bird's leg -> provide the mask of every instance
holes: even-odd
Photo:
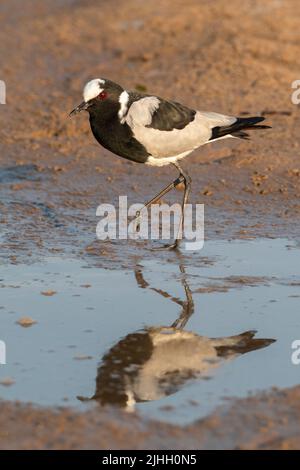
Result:
[[[182,274],[181,281],[185,291],[186,300],[181,300],[180,298],[174,297],[167,292],[161,289],[153,287],[145,280],[141,266],[135,269],[135,276],[138,286],[142,288],[147,288],[170,300],[178,305],[182,308],[181,312],[178,318],[171,324],[171,328],[184,329],[187,323],[194,312],[194,304],[191,290],[187,282],[185,269],[179,258],[179,268]],[[178,251],[177,253],[178,257],[180,254]]]
[[[184,177],[185,176],[181,175],[163,189],[155,196],[150,200],[146,203],[144,205],[140,210],[136,212],[135,220],[139,219],[141,211],[150,206],[156,202],[171,190],[181,183],[184,182]]]
[[[186,279],[186,275],[184,266],[181,263],[179,266],[180,270],[183,275],[182,280],[182,284],[184,288],[186,296],[186,301],[182,302],[182,311],[179,317],[172,323],[171,327],[179,329],[183,329],[186,325],[189,319],[194,312],[194,304],[192,294],[192,292],[188,284]]]
[[[153,204],[171,190],[183,182],[184,184],[184,194],[182,202],[181,213],[181,218],[179,227],[177,237],[174,243],[163,247],[165,249],[175,249],[178,247],[180,240],[179,236],[180,232],[183,233],[184,221],[184,216],[185,206],[188,200],[188,198],[191,188],[191,179],[189,175],[183,170],[177,162],[172,164],[178,169],[179,173],[178,178],[168,185],[149,201],[145,204],[141,210],[137,211],[135,219],[137,222],[137,231],[139,227],[138,220],[140,216],[141,211],[146,208]]]
[[[183,234],[184,223],[185,207],[187,203],[189,194],[191,189],[191,178],[180,166],[177,162],[172,164],[179,170],[180,174],[179,178],[183,178],[184,188],[184,194],[182,202],[181,211],[181,218],[179,226],[178,231],[177,237],[174,243],[166,247],[166,248],[171,249],[177,249],[180,242],[180,238],[179,236],[181,232]]]

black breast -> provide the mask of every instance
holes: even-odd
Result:
[[[131,128],[126,123],[122,124],[119,121],[117,116],[107,121],[103,122],[102,119],[95,115],[91,114],[90,117],[90,121],[91,129],[95,138],[103,147],[124,158],[139,163],[144,163],[147,161],[149,154],[143,145],[134,138]]]

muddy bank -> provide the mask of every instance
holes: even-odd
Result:
[[[278,449],[287,450],[298,449],[300,445],[299,423],[300,417],[300,387],[283,391],[275,390],[271,392],[236,401],[218,410],[210,416],[187,427],[180,427],[158,422],[142,420],[135,414],[123,413],[110,409],[105,409],[98,413],[90,412],[80,414],[69,410],[61,410],[39,409],[26,405],[2,402],[0,420],[0,449],[7,449]]]

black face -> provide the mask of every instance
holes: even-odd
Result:
[[[104,118],[114,114],[118,111],[120,106],[119,99],[120,95],[123,91],[122,87],[115,83],[109,80],[105,79],[104,83],[99,85],[99,94],[93,98],[86,102],[84,101],[71,112],[70,117],[84,110],[88,111],[92,115],[98,115]]]

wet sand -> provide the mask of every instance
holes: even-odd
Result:
[[[237,115],[264,114],[273,130],[253,133],[251,142],[226,141],[212,145],[195,152],[184,165],[193,177],[191,201],[205,203],[205,236],[210,239],[224,239],[265,237],[293,239],[299,235],[300,192],[299,135],[299,107],[291,103],[291,83],[299,77],[300,10],[297,1],[259,0],[202,2],[191,0],[184,3],[172,0],[142,2],[138,0],[104,2],[93,0],[82,1],[58,0],[39,2],[27,0],[20,9],[18,0],[0,1],[0,54],[1,77],[7,84],[7,105],[0,105],[0,185],[1,263],[33,263],[50,255],[80,259],[99,267],[120,269],[135,267],[139,257],[153,259],[153,252],[145,242],[102,242],[95,240],[96,208],[102,202],[116,202],[119,194],[128,194],[130,202],[142,202],[154,194],[175,175],[171,168],[154,169],[124,161],[98,146],[91,135],[86,114],[70,120],[67,113],[81,101],[82,83],[96,76],[108,77],[131,89],[135,88],[180,101],[195,108]],[[133,415],[124,415],[114,410],[82,414],[64,410],[39,409],[2,402],[0,448],[4,448],[153,448],[189,448],[295,448],[300,445],[297,424],[299,420],[299,389],[295,388],[239,401],[186,428],[161,423],[157,433],[157,424]],[[195,267],[200,261],[185,251],[182,256],[185,263]],[[160,252],[160,261],[167,262],[174,255]],[[177,200],[182,194],[176,191],[166,200]]]
[[[71,410],[38,409],[20,404],[2,403],[0,421],[1,436],[0,449],[152,449],[273,449],[292,450],[299,449],[300,439],[299,427],[300,413],[300,387],[287,390],[278,390],[241,400],[237,400],[219,409],[211,415],[188,426],[183,427],[147,420],[141,420],[137,415],[108,409],[97,412],[76,413]]]

